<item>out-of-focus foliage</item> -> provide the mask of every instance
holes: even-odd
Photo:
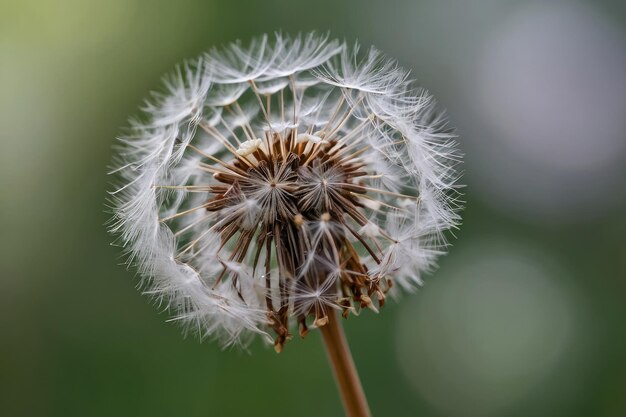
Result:
[[[4,1],[0,6],[0,231],[0,416],[300,416],[339,415],[341,408],[317,333],[291,343],[281,355],[257,342],[249,353],[234,351],[221,352],[215,344],[186,339],[136,291],[132,273],[126,271],[103,226],[109,215],[103,212],[112,140],[163,74],[184,58],[195,56],[214,45],[267,32],[330,31],[332,36],[374,45],[396,58],[447,107],[458,129],[466,156],[465,173],[467,208],[457,241],[437,272],[417,294],[387,305],[381,314],[348,321],[346,327],[375,416],[626,416],[626,305],[623,301],[626,288],[626,138],[626,92],[625,7],[618,1],[585,2],[453,1],[399,1],[237,2],[113,0],[109,1]]]

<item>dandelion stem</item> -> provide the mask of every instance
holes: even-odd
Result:
[[[329,360],[338,386],[341,394],[347,417],[371,417],[371,413],[350,351],[347,342],[342,326],[336,311],[332,309],[328,313],[329,319],[328,323],[321,327],[321,331]]]

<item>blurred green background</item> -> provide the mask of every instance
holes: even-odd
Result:
[[[289,2],[267,1],[3,0],[0,4],[0,378],[0,416],[341,416],[341,406],[318,334],[290,343],[281,355],[257,341],[248,352],[220,351],[215,343],[186,339],[136,289],[132,272],[126,271],[103,226],[107,168],[114,138],[145,97],[176,64],[215,45],[268,32],[330,31],[332,36],[376,46],[397,59],[448,109],[466,154],[465,175],[467,207],[458,237],[441,267],[419,292],[388,305],[380,315],[366,314],[345,324],[374,416],[626,416],[626,117],[626,3],[619,1],[346,1]]]

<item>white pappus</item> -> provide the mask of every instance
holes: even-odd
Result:
[[[446,251],[445,231],[458,225],[460,208],[456,167],[460,160],[453,135],[428,92],[416,87],[405,70],[373,48],[364,53],[325,36],[310,34],[292,37],[281,35],[259,37],[246,46],[238,42],[185,63],[165,79],[163,91],[146,102],[141,118],[132,120],[128,133],[117,141],[113,171],[118,185],[110,192],[113,211],[110,229],[128,254],[128,263],[137,267],[145,292],[172,310],[175,319],[204,337],[216,336],[223,344],[246,343],[254,333],[270,337],[279,352],[291,337],[292,328],[297,325],[301,335],[326,323],[328,309],[338,309],[346,316],[365,308],[379,309],[393,286],[410,290],[421,283],[421,273],[434,267],[437,257]]]

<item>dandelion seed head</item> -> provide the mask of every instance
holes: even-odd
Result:
[[[320,35],[310,34],[292,38],[281,35],[259,37],[245,47],[239,42],[212,51],[179,67],[165,82],[164,92],[153,96],[143,107],[144,119],[133,121],[129,130],[118,142],[114,170],[120,185],[110,193],[115,213],[110,228],[128,253],[128,263],[138,266],[145,292],[173,311],[173,319],[203,338],[216,337],[225,344],[246,343],[254,333],[273,339],[278,352],[290,338],[293,326],[298,324],[300,335],[327,323],[329,309],[340,310],[345,317],[365,309],[379,310],[392,287],[410,290],[421,284],[421,274],[434,268],[437,257],[446,252],[445,231],[459,224],[459,197],[455,166],[460,162],[453,135],[427,92],[416,87],[402,68],[373,48],[366,52]]]

